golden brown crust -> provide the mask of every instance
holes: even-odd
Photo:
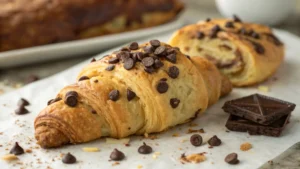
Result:
[[[158,25],[169,21],[174,18],[183,7],[182,3],[177,0],[146,0],[142,1],[134,0],[125,1],[121,0],[49,0],[33,0],[29,4],[27,0],[10,1],[0,0],[0,51],[4,51],[53,43],[97,36],[133,30]]]
[[[76,144],[88,141],[105,136],[120,138],[135,134],[143,134],[164,131],[170,127],[190,121],[195,118],[197,114],[202,113],[206,110],[208,106],[214,103],[219,99],[221,92],[222,78],[216,67],[208,61],[200,58],[191,60],[180,52],[179,50],[161,42],[160,47],[156,47],[155,52],[145,52],[147,48],[151,46],[149,42],[137,47],[133,43],[133,49],[129,53],[127,48],[122,51],[117,51],[100,60],[91,63],[82,69],[78,76],[76,84],[67,86],[61,90],[57,96],[60,100],[49,105],[39,114],[35,121],[35,135],[38,143],[44,147],[56,147],[68,143]],[[78,96],[75,106],[71,107],[69,103],[65,101],[68,98],[70,91],[76,92]],[[150,58],[156,61],[160,61],[164,64],[159,67],[151,62],[146,61]],[[135,96],[128,100],[128,90],[134,92]],[[164,93],[159,85],[163,84],[169,86]],[[110,93],[117,90],[117,98]],[[110,65],[114,65],[114,68],[107,69]],[[138,52],[142,52],[144,55],[138,56]],[[54,141],[61,137],[63,141]],[[168,56],[176,56],[175,60]],[[137,62],[130,62],[135,58]],[[159,52],[158,48],[164,49]]]
[[[271,76],[276,71],[283,59],[284,55],[284,46],[273,34],[270,28],[266,26],[251,23],[235,22],[230,19],[214,19],[208,22],[200,22],[196,24],[189,25],[175,32],[170,40],[170,44],[181,48],[183,53],[193,56],[199,56],[207,58],[215,64],[223,74],[227,76],[235,86],[245,86],[255,84],[260,82]]]

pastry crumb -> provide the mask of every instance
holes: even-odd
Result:
[[[137,168],[138,169],[140,169],[144,167],[142,165],[138,165]]]
[[[120,164],[119,162],[115,162],[112,164],[112,166],[116,166]]]
[[[149,134],[148,133],[144,133],[144,137],[147,138],[149,137]]]
[[[26,149],[25,152],[28,153],[32,153],[32,150],[30,149]]]
[[[192,127],[198,126],[198,124],[194,123],[190,123],[189,126]]]
[[[96,152],[100,151],[100,149],[96,147],[85,147],[81,149],[85,152]]]
[[[269,92],[269,90],[270,90],[268,86],[266,86],[260,85],[262,86],[258,86],[258,90],[264,92]]]
[[[174,137],[178,137],[180,135],[177,133],[175,133],[171,136]]]
[[[2,156],[2,159],[6,161],[11,161],[18,160],[18,157],[13,154],[9,154]]]
[[[179,142],[183,143],[185,142],[189,140],[186,139],[184,139]]]
[[[206,155],[205,157],[204,153],[197,153],[199,154],[195,154],[187,155],[187,156],[184,154],[182,154],[181,158],[180,156],[180,161],[183,163],[198,163],[202,162],[206,160]]]
[[[106,138],[106,143],[109,144],[129,144],[130,140],[129,138],[116,139],[112,138]]]
[[[251,149],[252,147],[252,145],[248,142],[246,142],[240,145],[240,150],[245,151],[247,151]]]
[[[203,128],[199,129],[195,129],[189,128],[187,132],[186,131],[187,134],[199,132],[200,133],[205,133],[205,132]]]

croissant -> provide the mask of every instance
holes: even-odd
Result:
[[[239,18],[235,16],[234,19],[214,19],[200,22],[196,24],[189,25],[175,32],[169,41],[170,45],[179,47],[183,53],[192,56],[197,56],[206,58],[216,65],[220,71],[228,77],[234,86],[246,86],[256,84],[263,81],[272,75],[276,71],[283,59],[284,55],[284,44],[274,35],[269,27],[262,25],[242,22]]]
[[[220,96],[228,94],[232,89],[231,84],[227,78],[222,76],[214,65],[204,58],[191,58],[181,53],[178,48],[174,48],[157,40],[152,40],[140,46],[135,42],[126,47],[109,55],[98,61],[94,60],[81,71],[78,76],[77,83],[67,86],[60,91],[56,98],[49,101],[47,107],[40,112],[34,121],[35,134],[38,144],[45,148],[58,147],[69,143],[74,144],[86,142],[102,137],[122,138],[131,135],[141,135],[147,133],[160,132],[165,130],[172,126],[188,122],[196,118],[199,113],[203,113],[207,108],[218,100]]]

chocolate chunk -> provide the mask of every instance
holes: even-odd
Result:
[[[131,58],[127,58],[124,62],[124,63],[123,67],[127,70],[129,70],[133,68],[135,64],[134,60]]]
[[[79,78],[78,81],[82,81],[87,80],[90,78],[86,76],[83,76]]]
[[[211,18],[207,18],[206,21],[206,22],[210,22],[211,20]]]
[[[242,21],[237,15],[233,15],[233,18],[234,22],[242,22]]]
[[[219,31],[221,31],[221,29],[219,25],[215,25],[214,28],[213,26],[209,35],[210,38],[216,38]]]
[[[190,138],[190,143],[194,146],[201,146],[203,141],[202,137],[200,136],[202,135],[197,134],[193,134]]]
[[[234,26],[233,22],[229,21],[225,23],[225,27],[228,28],[234,28]]]
[[[226,102],[223,107],[222,107],[225,112],[244,118],[260,124],[267,125],[268,125],[274,122],[282,117],[287,115],[291,113],[295,108],[296,105],[285,101],[270,97],[258,94],[248,96]]]
[[[22,98],[18,101],[18,106],[22,107],[30,105],[30,104],[26,99]]]
[[[145,67],[144,70],[148,73],[150,74],[156,71],[155,70],[153,67]]]
[[[134,42],[130,44],[129,47],[130,50],[135,50],[139,49],[139,46],[137,42]]]
[[[52,104],[63,99],[59,98],[58,96],[57,98],[49,100],[47,104],[48,105]]]
[[[169,77],[173,78],[174,79],[178,77],[179,73],[179,69],[175,66],[171,66],[170,68],[169,66],[168,73]]]
[[[91,62],[95,62],[96,60],[94,57],[91,61]]]
[[[135,98],[136,94],[132,91],[133,90],[127,89],[127,100],[130,101]]]
[[[180,100],[176,98],[171,98],[170,100],[170,104],[172,108],[174,108],[178,107],[178,106],[180,102]]]
[[[162,62],[158,59],[157,58],[154,62],[154,68],[156,69],[160,68],[164,66],[163,62]]]
[[[168,84],[164,81],[160,80],[157,85],[156,88],[159,93],[163,93],[167,92],[168,88],[169,88]]]
[[[124,159],[125,157],[124,153],[118,150],[119,149],[114,149],[110,155],[110,159],[114,161],[120,161]]]
[[[108,68],[107,66],[105,70],[110,71],[114,70],[115,66],[116,65],[109,65]]]
[[[71,107],[75,107],[77,105],[78,99],[77,101],[78,95],[79,94],[75,91],[71,91],[67,92],[65,96],[64,103]]]
[[[114,57],[110,59],[109,59],[108,63],[113,64],[115,64],[119,62],[119,58],[115,57]]]
[[[19,155],[24,154],[24,149],[17,143],[19,142],[15,142],[15,144],[11,150],[10,149],[10,154]]]
[[[137,59],[141,61],[145,56],[144,55],[142,52],[137,52],[134,54],[137,58]]]
[[[154,59],[151,57],[146,57],[142,59],[142,62],[145,67],[151,67],[154,63]]]
[[[279,46],[283,45],[283,43],[274,35],[270,33],[266,33],[267,37],[267,41],[268,40],[272,42],[276,45]]]
[[[31,75],[28,77],[27,78],[25,82],[27,84],[34,82],[39,80],[39,77],[36,75]]]
[[[153,53],[154,52],[154,48],[151,46],[145,46],[144,48],[144,52],[148,54]]]
[[[177,60],[176,55],[177,54],[170,54],[166,56],[166,59],[170,62],[175,64]]]
[[[208,144],[212,146],[217,146],[221,145],[222,142],[221,141],[215,134],[213,137],[208,140]]]
[[[154,54],[157,55],[163,56],[165,54],[166,50],[165,46],[159,46],[159,47],[155,49]]]
[[[152,45],[155,49],[156,48],[160,46],[160,41],[158,40],[152,40],[150,41],[151,47]]]
[[[228,154],[225,158],[225,162],[226,162],[230,164],[238,164],[239,163],[238,156],[236,153],[230,153],[232,154]]]
[[[259,39],[260,38],[259,34],[253,31],[250,36],[256,39]]]
[[[141,154],[148,154],[152,153],[153,150],[152,149],[150,146],[146,145],[145,141],[143,144],[143,145],[138,148],[138,152]]]
[[[198,31],[196,35],[196,38],[199,39],[203,39],[205,36],[206,35],[202,32]]]
[[[122,51],[117,54],[117,58],[119,58],[122,62],[126,62],[124,61],[127,60],[129,57],[130,59],[130,53],[126,51]]]
[[[15,110],[15,114],[19,115],[23,115],[29,113],[29,112],[24,106],[20,106]]]
[[[119,98],[119,91],[117,90],[112,90],[109,94],[109,99],[113,101],[117,101]]]
[[[69,153],[67,153],[67,154],[63,156],[62,161],[63,163],[67,164],[71,164],[76,163],[77,160],[76,157]]]
[[[262,125],[240,117],[234,115],[230,115],[225,126],[230,130],[233,131],[243,132],[247,132],[251,135],[263,135],[268,136],[279,137],[284,129],[288,123],[291,113],[287,115],[282,117],[279,119],[268,125]]]

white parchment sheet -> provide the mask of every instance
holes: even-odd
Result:
[[[33,148],[37,146],[34,137],[34,132],[33,123],[40,110],[46,106],[48,100],[55,97],[58,91],[63,87],[74,82],[76,76],[83,66],[88,63],[90,59],[84,63],[75,66],[65,71],[43,80],[31,84],[20,89],[6,94],[0,97],[0,134],[0,157],[8,153],[14,142],[18,141],[24,149],[32,149],[32,153],[26,153],[19,156],[19,161],[24,164],[9,163],[0,159],[0,165],[1,169],[8,168],[44,168],[48,167],[55,168],[99,168],[134,169],[141,165],[143,169],[182,169],[204,168],[231,169],[239,168],[246,169],[253,169],[257,168],[267,161],[273,158],[300,140],[300,39],[289,33],[282,31],[275,32],[286,45],[286,59],[274,76],[279,79],[275,81],[269,80],[262,85],[269,85],[270,91],[262,94],[286,100],[298,104],[292,115],[290,122],[282,134],[282,136],[278,138],[262,136],[250,136],[246,133],[234,132],[226,132],[225,124],[229,115],[223,112],[221,108],[225,101],[255,93],[262,93],[254,87],[235,89],[230,95],[222,99],[216,104],[211,107],[200,117],[193,122],[199,125],[191,128],[188,124],[175,127],[158,135],[159,138],[154,140],[148,139],[143,139],[137,136],[131,137],[130,146],[127,147],[121,144],[109,144],[105,143],[105,139],[101,139],[88,143],[77,145],[70,145],[55,149],[49,149]],[[206,132],[201,136],[208,138],[213,135],[217,135],[222,141],[222,145],[210,149],[207,144],[196,148],[192,146],[188,140],[191,135],[186,133],[189,128],[198,129],[203,128]],[[182,153],[200,153],[207,152],[206,156],[207,160],[198,164],[181,164],[178,159]],[[28,108],[31,113],[20,116],[15,115],[14,111],[17,107],[17,102],[21,97],[26,98],[31,104]],[[116,166],[112,166],[113,162],[109,162],[109,156],[113,148],[117,148],[125,153],[126,159]],[[142,155],[137,152],[138,147],[142,144],[143,141],[152,146],[154,152],[161,152],[157,159],[153,159],[152,155]],[[70,152],[79,160],[76,164],[68,165],[62,163],[60,159],[60,154]],[[236,165],[230,165],[224,162],[225,155],[235,152],[239,155],[240,164]],[[243,152],[239,149],[240,145],[245,142],[249,142],[254,146],[250,151]],[[100,148],[100,152],[86,152],[82,151],[82,147],[96,147]],[[150,39],[157,39],[167,42],[170,34],[148,38]],[[96,57],[98,59],[114,50],[110,50],[101,54]],[[178,134],[178,137],[172,137],[173,134]]]

